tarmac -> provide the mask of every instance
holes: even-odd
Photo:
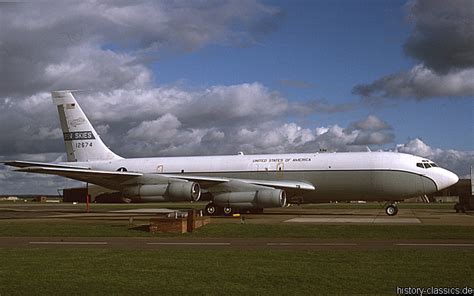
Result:
[[[411,239],[342,239],[332,240],[313,238],[195,238],[161,238],[153,237],[149,238],[133,237],[70,237],[66,238],[50,237],[0,237],[0,248],[116,248],[156,250],[168,248],[207,249],[233,249],[312,250],[360,250],[383,249],[406,249],[410,248],[423,249],[461,249],[474,250],[474,240],[464,239],[453,240]],[[320,208],[309,206],[265,210],[263,214],[244,215],[245,223],[260,224],[308,224],[331,225],[354,224],[395,225],[453,225],[474,226],[474,213],[457,213],[452,209],[445,207],[418,207],[406,209],[401,208],[397,216],[388,217],[382,208],[359,207],[355,205],[348,208]],[[131,219],[135,221],[147,221],[151,218],[173,212],[173,210],[151,205],[142,208],[130,209],[130,205],[91,205],[91,212],[85,213],[85,205],[26,203],[0,203],[0,228],[3,221],[60,221],[64,223],[68,221],[127,221]],[[238,223],[242,217],[212,217],[213,223]]]
[[[390,217],[386,215],[383,207],[377,208],[368,208],[355,205],[348,208],[321,208],[310,205],[304,205],[286,208],[268,209],[262,214],[244,215],[249,222],[263,224],[286,223],[333,224],[401,224],[434,225],[465,225],[474,226],[474,212],[462,213],[457,213],[451,208],[435,208],[428,207],[400,209],[398,215]],[[130,209],[130,205],[124,204],[92,204],[90,212],[86,213],[84,204],[75,204],[21,203],[0,203],[0,221],[10,219],[42,219],[103,220],[127,220],[131,217],[144,220],[161,215],[174,212],[174,210],[157,206],[146,205],[141,208],[139,204],[134,205],[135,209]],[[230,217],[213,218],[214,223],[227,223]]]

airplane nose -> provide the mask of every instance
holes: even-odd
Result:
[[[438,186],[438,190],[441,190],[451,186],[457,183],[459,180],[458,176],[450,171],[443,169],[443,170],[437,179]]]

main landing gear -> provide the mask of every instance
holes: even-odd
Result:
[[[228,206],[223,207],[219,207],[212,202],[209,202],[205,207],[205,214],[209,216],[221,215],[222,214],[226,216],[230,216],[237,211],[233,208]]]
[[[229,216],[233,214],[233,208],[231,207],[223,207],[223,211],[224,215]]]
[[[217,215],[218,209],[216,205],[213,203],[211,202],[207,204],[205,208],[205,214],[209,216]]]
[[[227,206],[221,207],[223,206],[218,206],[211,201],[206,205],[204,210],[204,214],[208,216],[215,216],[219,215],[230,216],[237,213],[243,214],[247,213],[254,214],[262,214],[264,210],[263,208],[239,208]]]
[[[397,215],[398,211],[398,208],[396,204],[392,202],[391,202],[386,206],[385,211],[388,216],[393,216]]]

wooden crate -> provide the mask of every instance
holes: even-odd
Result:
[[[152,232],[175,233],[182,233],[191,232],[195,229],[211,223],[211,218],[207,216],[190,216],[190,219],[186,218],[170,218],[166,217],[154,218],[150,219],[149,231]]]
[[[151,232],[176,233],[186,233],[187,231],[187,219],[185,218],[152,218],[154,219],[150,219],[150,223],[149,230]]]
[[[211,221],[211,217],[207,216],[203,216],[201,217],[195,217],[194,222],[194,229],[201,227],[210,223]]]

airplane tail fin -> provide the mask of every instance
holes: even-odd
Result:
[[[72,94],[68,89],[63,91],[54,91],[51,93],[53,102],[58,108],[60,122],[64,137],[68,161],[73,162],[83,162],[99,160],[108,160],[121,159],[121,157],[112,152],[102,141]]]

